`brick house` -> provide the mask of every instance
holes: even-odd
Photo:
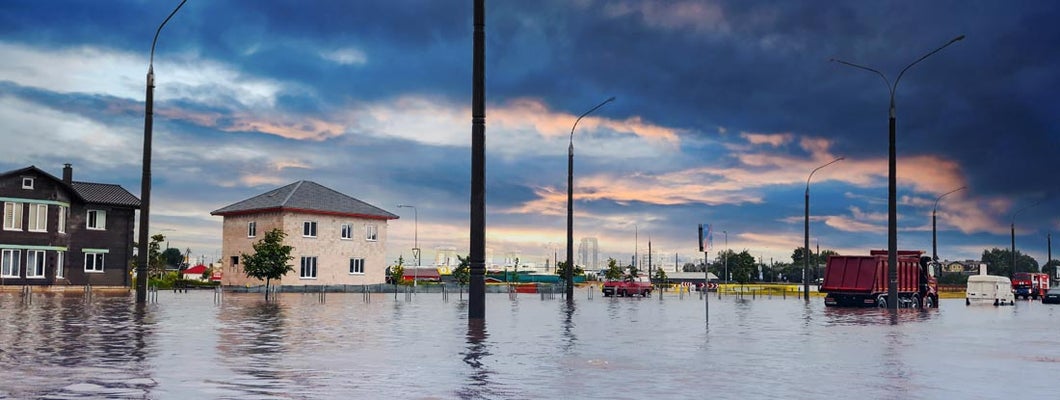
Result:
[[[3,204],[3,223],[0,229],[0,285],[70,285],[131,286],[130,261],[132,257],[134,220],[141,201],[119,185],[72,181],[73,170],[70,164],[64,164],[62,180],[34,166],[0,173],[0,200]]]
[[[253,254],[253,244],[261,240],[268,231],[279,228],[287,234],[283,243],[293,247],[291,263],[295,271],[284,276],[277,284],[291,286],[317,285],[368,284],[385,283],[387,222],[399,216],[313,182],[302,180],[213,211],[210,215],[223,216],[222,249],[223,273],[222,284],[238,286],[264,284],[264,281],[246,277],[240,263],[243,254]]]

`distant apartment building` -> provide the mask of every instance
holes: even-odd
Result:
[[[577,265],[581,265],[586,271],[594,271],[599,269],[600,267],[598,256],[599,251],[597,238],[593,237],[585,237],[581,239],[578,250],[578,258]]]
[[[0,285],[73,285],[130,286],[134,220],[141,201],[119,185],[73,181],[73,167],[69,164],[64,164],[62,180],[34,166],[0,173],[0,201],[3,205],[3,224],[0,230]]]
[[[293,286],[385,283],[387,222],[399,216],[311,181],[299,181],[215,210],[210,214],[224,217],[222,251],[224,264],[222,284],[239,286],[264,284],[264,282],[246,276],[241,264],[242,254],[254,254],[253,244],[261,240],[266,232],[279,228],[287,234],[283,243],[293,247],[291,263],[294,269],[280,280],[279,284]]]

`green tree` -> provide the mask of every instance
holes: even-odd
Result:
[[[609,258],[607,264],[608,267],[605,272],[605,279],[611,281],[615,280],[619,280],[622,278],[623,272],[622,268],[617,265],[617,261],[613,258]]]
[[[685,263],[682,267],[682,271],[685,272],[695,272],[702,271],[702,268],[698,267],[696,264],[689,262],[690,263]]]
[[[183,265],[183,256],[180,250],[176,248],[167,248],[161,253],[161,257],[164,263],[165,267],[170,268],[179,268],[182,263]]]
[[[639,277],[641,272],[635,265],[631,265],[628,269],[626,276],[629,278],[635,279]]]
[[[148,248],[148,265],[149,275],[157,275],[161,277],[165,269],[165,261],[162,255],[161,247],[161,243],[166,240],[164,235],[160,234],[156,234],[151,236]]]
[[[756,262],[754,258],[747,249],[739,253],[734,253],[730,251],[728,255],[728,270],[731,275],[732,280],[743,285],[752,281],[756,271]]]
[[[390,268],[390,272],[391,282],[396,285],[400,284],[404,284],[404,263],[403,256],[399,256],[397,263]]]
[[[987,263],[988,274],[1002,276],[1010,276],[1015,272],[1039,272],[1038,262],[1032,258],[1016,250],[1016,268],[1014,272],[1011,267],[1012,261],[1012,252],[1008,249],[993,248],[989,250],[984,250],[980,262]]]
[[[293,271],[293,266],[287,263],[294,258],[291,256],[292,246],[284,245],[284,238],[286,234],[281,230],[277,228],[266,233],[263,239],[253,244],[254,254],[242,254],[244,271],[248,277],[266,281],[265,298],[269,301],[269,292],[271,279],[280,279],[287,273]]]
[[[561,278],[565,279],[567,271],[567,263],[562,261],[556,264],[556,272]],[[582,267],[576,265],[573,269],[573,276],[579,276],[584,275],[584,271]]]
[[[459,261],[459,265],[452,272],[453,278],[457,281],[459,285],[464,286],[469,283],[470,275],[470,255],[465,256],[461,256],[457,255]]]
[[[667,279],[667,275],[663,268],[656,268],[654,274],[653,279],[656,283],[661,284],[665,283]]]

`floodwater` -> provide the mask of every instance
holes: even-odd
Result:
[[[369,301],[360,293],[329,293],[322,303],[319,294],[283,293],[276,302],[265,303],[261,293],[225,294],[219,301],[213,292],[159,293],[157,302],[138,307],[131,296],[36,293],[27,298],[17,293],[0,293],[0,398],[301,399],[678,399],[685,398],[746,399],[786,398],[937,399],[1057,398],[1060,373],[1060,307],[1024,301],[1010,307],[965,306],[963,300],[944,300],[936,310],[900,310],[896,317],[881,309],[826,309],[820,299],[710,297],[708,324],[703,301],[694,293],[681,298],[668,292],[663,298],[588,298],[587,288],[577,290],[573,308],[558,297],[546,300],[535,294],[487,294],[485,324],[468,324],[466,299],[454,294],[372,294]]]

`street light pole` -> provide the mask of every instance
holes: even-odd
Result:
[[[897,286],[898,282],[897,261],[897,226],[896,193],[896,111],[894,95],[898,84],[903,74],[913,66],[946,47],[966,37],[961,35],[921,57],[901,70],[896,80],[892,85],[885,75],[878,70],[837,59],[832,59],[831,61],[875,73],[882,78],[890,94],[889,111],[889,145],[888,222],[888,262],[889,278],[887,302],[890,310],[897,312],[898,301]]]
[[[416,267],[414,270],[414,286],[415,288],[418,278],[418,268],[421,264],[420,255],[420,250],[418,246],[418,211],[415,206],[409,205],[400,204],[396,206],[399,208],[412,208],[414,212],[414,245],[413,252],[414,258],[416,262]]]
[[[485,315],[485,166],[485,91],[484,87],[485,75],[484,55],[485,51],[485,0],[473,0],[473,35],[472,124],[472,154],[470,200],[470,253],[469,294],[468,313],[469,323],[476,321],[483,323]]]
[[[727,258],[729,251],[727,241],[727,231],[723,230],[724,239],[726,250],[723,259],[724,270],[725,275],[725,280],[726,284],[731,283],[729,277],[727,262]]]
[[[839,161],[844,160],[846,157],[839,157],[831,161],[812,170],[807,179],[805,194],[805,200],[804,204],[805,208],[804,229],[804,254],[803,285],[804,283],[803,291],[805,301],[809,302],[809,285],[808,283],[809,255],[809,189],[810,181],[814,173],[821,169]]]
[[[943,197],[961,190],[966,189],[966,186],[962,186],[962,187],[952,190],[941,195],[935,201],[932,213],[932,257],[933,261],[937,264],[938,263],[937,248],[937,220],[936,215],[939,202]]]
[[[1016,267],[1016,255],[1015,240],[1014,223],[1016,216],[1022,212],[1039,204],[1043,201],[1039,199],[1039,201],[1032,204],[1024,207],[1014,212],[1011,219],[1011,223],[1010,227],[1011,231],[1011,267],[1009,276],[1010,278],[1014,275]]]
[[[141,205],[139,223],[139,238],[137,259],[136,296],[136,304],[146,303],[148,278],[147,273],[148,252],[151,179],[151,163],[153,124],[153,95],[154,87],[153,56],[159,34],[163,27],[188,0],[182,0],[180,4],[173,10],[159,26],[153,39],[150,53],[149,64],[146,81],[145,116],[142,169],[141,190]]]
[[[573,302],[573,207],[573,159],[574,155],[573,134],[578,123],[582,118],[615,99],[615,97],[611,97],[595,106],[579,116],[572,127],[570,134],[570,138],[568,156],[568,180],[567,184],[568,188],[567,209],[567,229],[566,258],[567,268],[565,273],[566,295],[568,302]]]

